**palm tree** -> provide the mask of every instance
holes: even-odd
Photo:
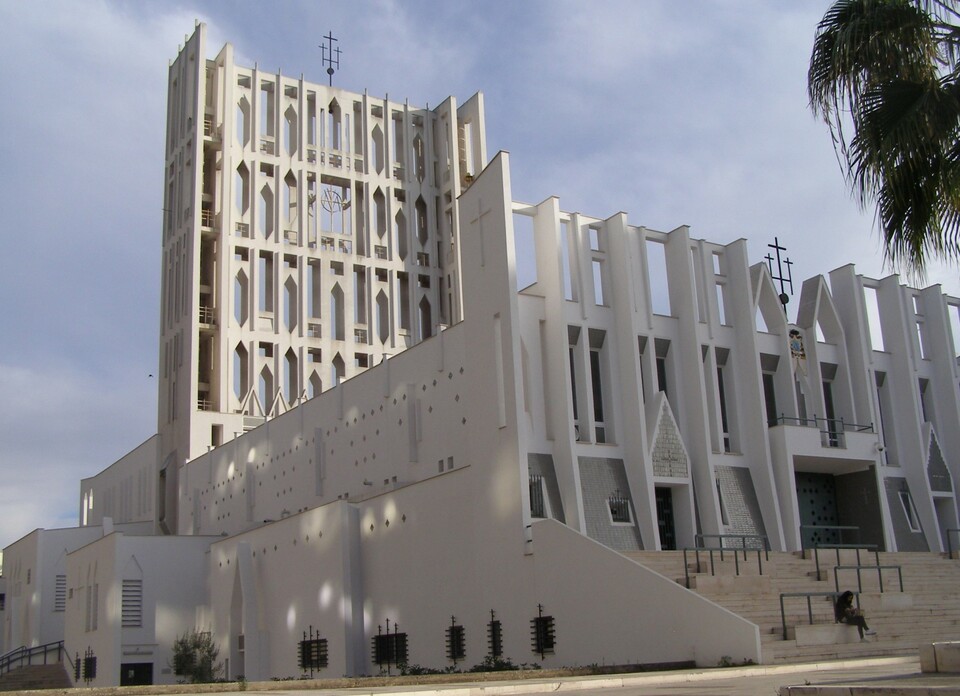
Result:
[[[922,277],[926,262],[933,257],[950,262],[960,261],[960,36],[958,0],[837,0],[828,10],[818,26],[808,74],[808,91],[812,110],[829,125],[835,148],[853,193],[863,209],[876,204],[876,220],[884,238],[887,260]]]

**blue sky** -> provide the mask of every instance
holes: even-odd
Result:
[[[4,252],[0,259],[0,288],[5,303],[0,358],[0,464],[5,482],[0,491],[0,547],[36,528],[76,525],[80,478],[91,476],[149,437],[155,430],[159,263],[167,65],[197,20],[207,22],[210,51],[233,42],[239,62],[323,82],[319,42],[332,29],[343,52],[337,86],[431,106],[451,94],[463,100],[481,89],[485,97],[489,153],[510,150],[515,199],[535,203],[556,194],[563,209],[603,217],[625,210],[631,223],[666,231],[687,223],[693,236],[719,242],[748,238],[751,261],[761,261],[775,235],[787,246],[797,281],[853,261],[865,276],[886,276],[871,213],[861,213],[846,191],[826,127],[807,110],[806,68],[815,28],[829,2],[646,0],[433,2],[352,0],[339,2],[129,2],[0,2],[0,69],[5,91],[0,106],[0,199]],[[960,270],[938,265],[927,279],[960,296]]]

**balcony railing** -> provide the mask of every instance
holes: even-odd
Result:
[[[211,325],[215,323],[215,311],[213,307],[202,305],[199,308],[199,323]]]
[[[299,235],[297,230],[292,230],[288,229],[284,231],[284,240],[285,244],[295,245],[299,245]]]
[[[378,259],[384,259],[384,260],[388,258],[387,247],[384,245],[375,245],[375,257]]]
[[[237,236],[246,238],[250,238],[250,227],[248,223],[237,222],[235,228]]]
[[[213,210],[208,208],[203,208],[201,211],[201,226],[210,228],[214,226],[214,222],[215,216]]]
[[[321,237],[321,248],[326,251],[335,251],[336,247],[335,240],[331,237]]]
[[[208,399],[199,398],[197,402],[197,406],[198,410],[203,411],[212,411],[214,410],[212,401]]]
[[[260,144],[260,150],[262,153],[271,155],[275,154],[275,144],[273,138],[267,137],[262,137]]]
[[[352,241],[342,239],[338,241],[338,250],[339,252],[348,254],[352,253]]]
[[[308,337],[317,339],[322,338],[322,325],[318,323],[308,323],[307,333]]]
[[[356,343],[360,343],[367,344],[367,330],[362,328],[354,328],[354,340]]]
[[[777,418],[770,420],[768,424],[769,427],[780,425],[793,425],[802,427],[819,428],[823,446],[828,447],[842,448],[846,446],[845,433],[874,433],[875,431],[873,423],[866,425],[845,422],[843,418],[835,419],[820,418],[815,415],[811,418],[800,418],[788,417],[782,414]]]
[[[430,262],[430,258],[428,253],[424,252],[417,252],[417,265],[423,267],[429,267]]]

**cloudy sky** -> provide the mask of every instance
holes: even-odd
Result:
[[[862,213],[847,195],[826,128],[808,111],[805,90],[806,67],[815,28],[829,1],[519,0],[433,2],[410,0],[144,2],[0,1],[0,72],[5,90],[0,105],[0,232],[0,295],[4,299],[0,349],[0,547],[37,527],[74,526],[77,521],[80,478],[91,476],[152,435],[155,424],[160,240],[167,65],[197,20],[207,22],[210,51],[232,41],[240,63],[324,82],[319,42],[332,29],[343,52],[337,86],[431,106],[451,94],[464,100],[480,89],[485,95],[489,153],[510,150],[515,199],[533,203],[556,194],[563,209],[603,217],[625,210],[631,222],[662,230],[690,224],[693,236],[721,242],[747,237],[752,261],[761,261],[775,235],[787,246],[797,280],[852,262],[868,277],[886,276],[870,212]],[[960,296],[958,268],[936,267],[927,278]]]

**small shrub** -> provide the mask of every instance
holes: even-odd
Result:
[[[514,664],[510,658],[494,657],[487,655],[482,662],[467,670],[469,672],[483,672],[506,671],[515,671],[521,668]]]
[[[209,632],[201,632],[194,631],[183,634],[175,640],[173,648],[173,660],[171,666],[177,676],[183,677],[183,682],[192,684],[203,683],[211,683],[218,680],[223,670],[223,664],[215,662],[219,654],[219,649],[214,642]]]

